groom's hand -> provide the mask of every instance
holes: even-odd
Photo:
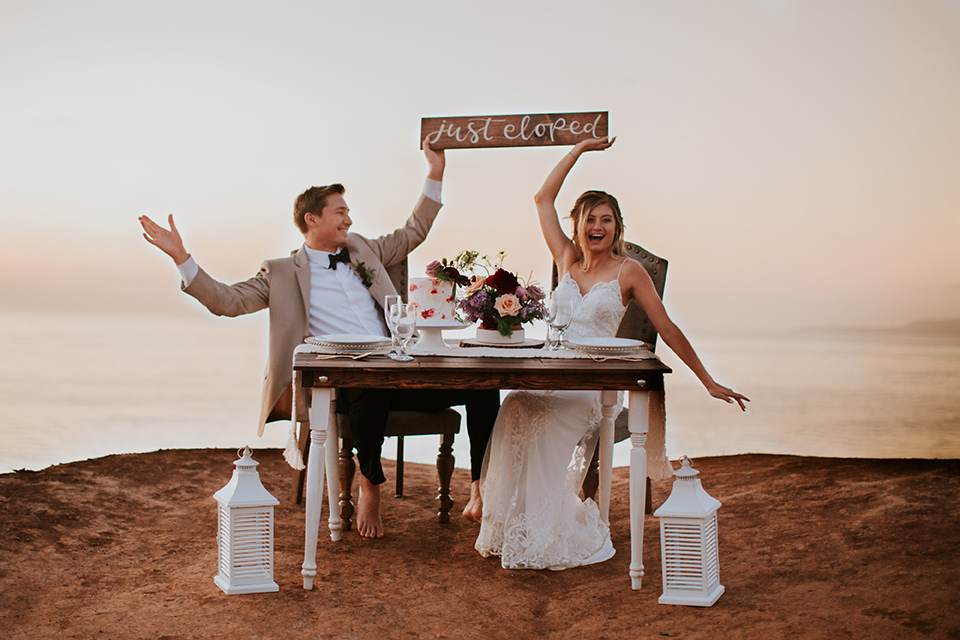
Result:
[[[143,236],[149,242],[171,257],[178,266],[188,259],[190,255],[185,249],[180,235],[174,223],[172,213],[168,218],[170,229],[168,230],[159,225],[147,216],[140,216],[139,220],[144,230]]]
[[[429,167],[428,178],[434,180],[441,181],[443,177],[445,166],[445,157],[444,150],[433,150],[430,145],[427,139],[424,139],[423,144],[424,153],[426,157]]]

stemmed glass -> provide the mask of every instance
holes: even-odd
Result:
[[[571,323],[574,309],[574,307],[571,300],[555,297],[553,295],[546,306],[545,318],[549,327],[557,336],[557,342],[555,347],[551,339],[550,350],[555,350],[562,347],[563,335]]]
[[[388,354],[393,359],[399,361],[410,361],[414,358],[405,352],[406,346],[414,334],[416,326],[416,315],[415,308],[408,304],[400,303],[395,303],[390,308],[389,316],[390,318],[389,322],[396,324],[396,334],[399,345],[399,352]]]
[[[556,350],[557,348],[554,342],[554,336],[553,323],[556,316],[556,308],[548,302],[544,307],[542,317],[547,326],[546,345],[546,350]]]
[[[396,331],[397,329],[394,316],[391,312],[393,306],[402,302],[401,296],[395,294],[385,295],[385,301],[383,309],[385,310],[385,319],[391,335],[392,343],[392,353],[387,355],[392,356],[397,353],[398,340]]]

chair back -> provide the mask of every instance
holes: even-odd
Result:
[[[655,349],[657,338],[657,333],[655,328],[645,312],[635,301],[631,300],[628,305],[617,331],[617,337],[622,337],[640,340],[651,345],[651,349]],[[668,261],[634,243],[624,242],[627,257],[634,259],[645,268],[653,281],[656,291],[662,300],[664,290]],[[552,270],[551,290],[557,287],[558,281],[558,268],[554,262]]]
[[[402,261],[386,268],[387,273],[396,288],[398,293],[403,301],[407,303],[408,267],[408,261],[405,257]]]

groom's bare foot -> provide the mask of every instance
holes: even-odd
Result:
[[[482,516],[482,507],[483,507],[479,481],[474,481],[471,485],[471,496],[469,501],[465,507],[463,513],[464,518],[477,522],[481,522]]]
[[[361,537],[370,538],[382,538],[384,533],[380,513],[380,506],[381,498],[380,485],[375,485],[361,475],[359,483],[359,496],[356,520],[357,530]]]

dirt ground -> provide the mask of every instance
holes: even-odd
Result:
[[[643,589],[631,591],[626,469],[615,469],[610,523],[617,556],[603,564],[558,572],[505,570],[472,549],[478,526],[458,518],[439,526],[434,515],[435,469],[407,463],[404,497],[384,499],[386,538],[372,542],[349,532],[336,544],[321,530],[316,588],[309,592],[302,589],[304,508],[289,501],[290,473],[278,450],[256,450],[262,482],[282,503],[276,508],[275,559],[277,593],[226,596],[212,582],[217,569],[215,492],[230,479],[236,452],[223,450],[170,450],[140,455],[121,455],[0,476],[0,638],[561,638],[960,638],[960,461],[831,459],[756,455],[695,459],[706,491],[723,502],[719,515],[721,582],[727,590],[711,608],[660,605],[661,583],[659,522],[646,517]],[[461,508],[468,493],[468,472],[456,470],[453,496]],[[653,483],[655,507],[670,493],[670,481]]]

